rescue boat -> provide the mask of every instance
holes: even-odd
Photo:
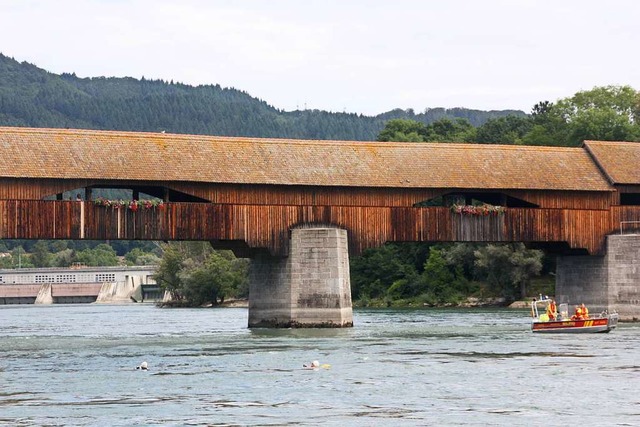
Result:
[[[531,326],[532,332],[549,333],[607,333],[616,328],[618,321],[618,314],[614,312],[610,313],[606,310],[598,314],[588,316],[588,318],[580,319],[571,318],[568,314],[568,304],[564,303],[559,305],[559,309],[557,315],[557,319],[551,320],[546,313],[538,314],[538,304],[548,304],[551,300],[547,298],[542,298],[538,300],[534,299],[531,304],[532,321]]]

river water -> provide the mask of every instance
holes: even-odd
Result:
[[[22,426],[239,425],[273,426],[290,425],[352,426],[395,425],[546,425],[640,425],[640,324],[622,324],[611,334],[575,335],[531,335],[526,311],[507,310],[354,310],[354,328],[311,330],[247,329],[247,309],[161,309],[148,305],[90,305],[0,306],[0,425]],[[302,365],[316,359],[325,366],[317,370],[302,369]],[[148,361],[148,371],[134,369],[143,361]]]

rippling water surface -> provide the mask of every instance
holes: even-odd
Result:
[[[576,335],[531,335],[526,312],[503,310],[355,310],[354,328],[339,330],[303,330],[247,329],[247,309],[161,309],[146,305],[72,305],[32,306],[0,306],[0,425],[97,425],[101,426],[134,425],[444,425],[640,425],[640,324],[623,324],[610,334]],[[328,366],[318,370],[302,370],[302,365],[315,359]],[[148,361],[148,372],[134,369],[143,361]]]

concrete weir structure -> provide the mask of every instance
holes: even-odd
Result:
[[[152,277],[156,270],[155,266],[136,266],[132,267],[102,267],[0,269],[0,305],[9,304],[50,304],[73,303],[110,303],[141,302],[161,299],[162,296]]]
[[[598,312],[604,310],[619,312],[621,320],[636,321],[640,319],[640,234],[621,234],[607,236],[607,251],[605,256],[561,256],[557,257],[556,298],[559,303],[566,302],[573,305],[583,303],[589,308],[590,312]]]
[[[262,253],[254,258],[250,269],[249,327],[352,327],[353,323],[349,271],[349,262],[346,230],[329,227],[311,227],[291,229],[290,252],[288,257],[277,257]]]

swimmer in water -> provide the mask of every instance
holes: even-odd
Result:
[[[146,361],[145,361],[140,364],[140,365],[135,368],[138,370],[148,370],[148,365]]]
[[[320,366],[319,362],[316,360],[314,360],[314,361],[307,365],[308,364],[304,364],[303,367],[303,368],[310,369],[318,369]]]

